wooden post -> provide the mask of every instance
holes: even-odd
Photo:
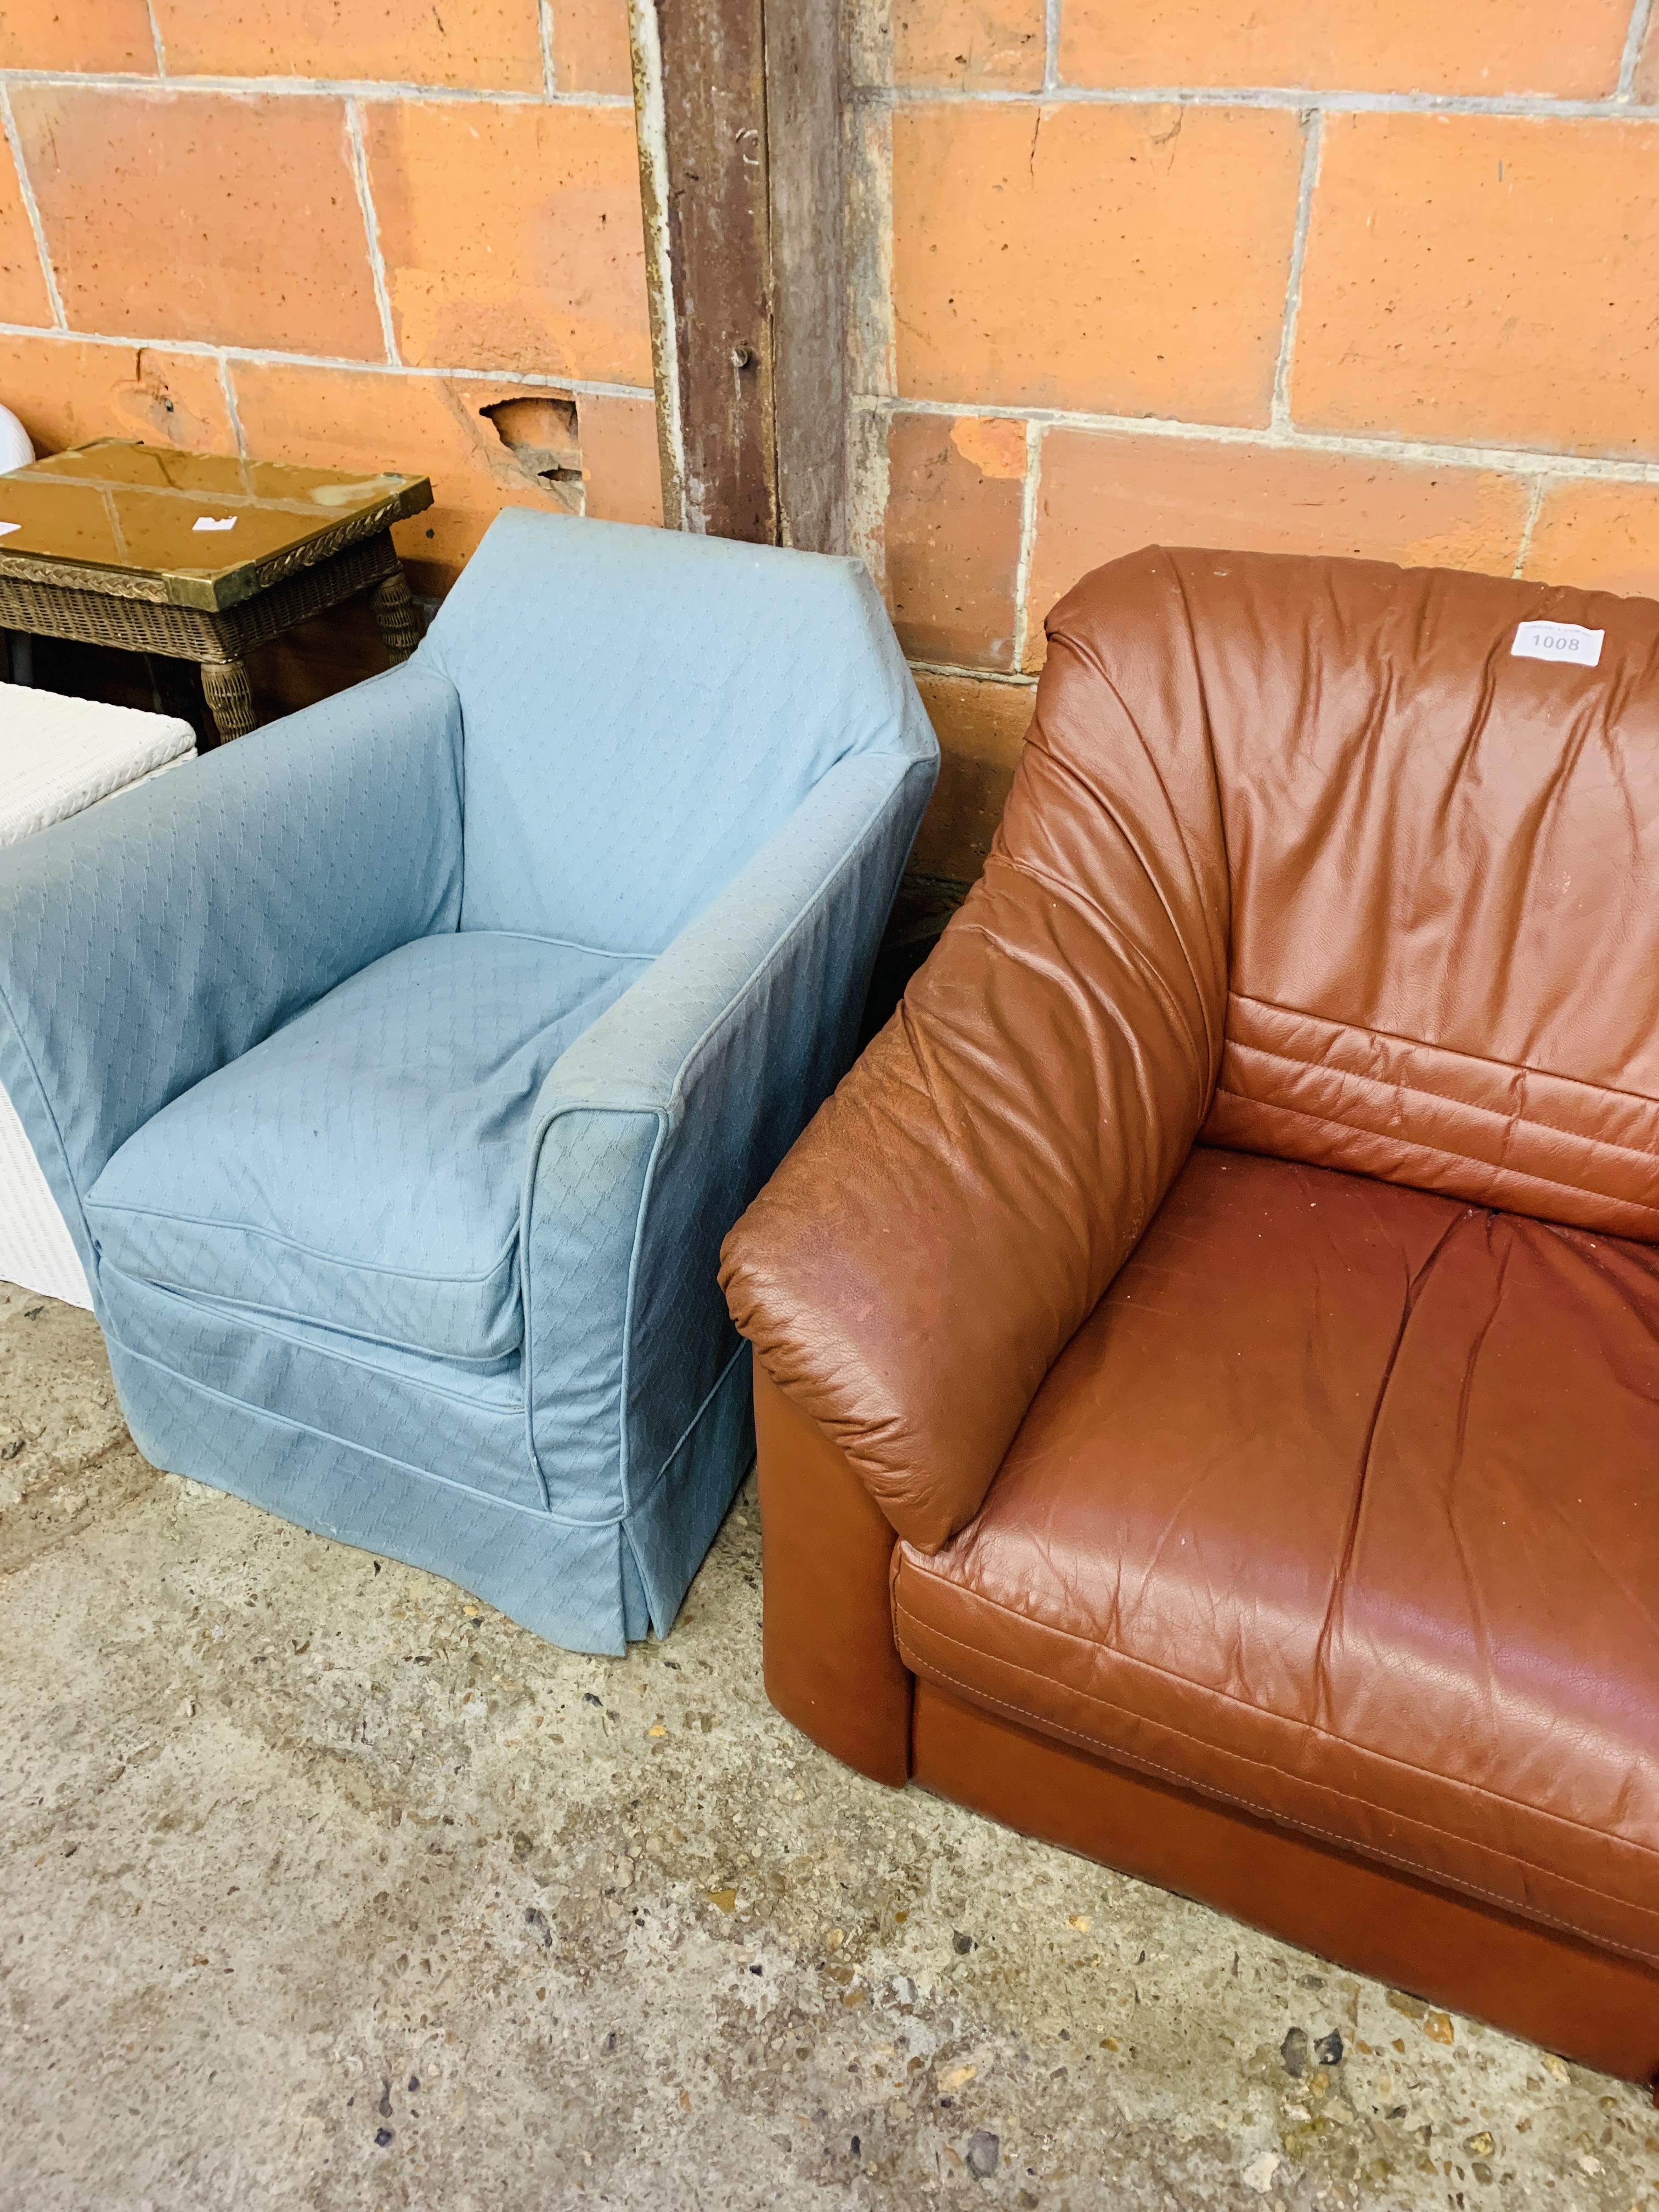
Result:
[[[748,540],[840,551],[847,546],[846,289],[842,145],[842,55],[839,0],[631,0],[635,94],[665,520],[675,528]]]
[[[845,552],[848,544],[847,362],[848,295],[842,150],[842,88],[845,76],[840,0],[764,0],[765,15],[776,477],[781,542],[812,550]]]

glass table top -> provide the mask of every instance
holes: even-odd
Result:
[[[165,593],[200,605],[227,605],[258,587],[254,571],[274,556],[359,520],[363,527],[342,532],[342,542],[380,529],[432,503],[428,480],[391,472],[372,476],[230,457],[191,453],[135,441],[104,440],[0,476],[0,568],[52,562],[177,581],[184,588]],[[77,574],[74,582],[96,591],[95,579]]]

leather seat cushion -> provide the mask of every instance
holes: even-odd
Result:
[[[144,1281],[456,1359],[489,1361],[513,1355],[522,1340],[517,1238],[530,1120],[543,1079],[562,1053],[641,971],[642,961],[527,937],[468,930],[418,939],[375,962],[166,1107],[118,1149],[94,1183],[86,1211],[103,1263]]]
[[[915,1673],[1059,1737],[1656,1964],[1659,1960],[1659,1257],[1649,1249],[1334,1171],[1212,1149],[1195,1150],[1132,1259],[1047,1377],[975,1521],[935,1557],[898,1547],[892,1587],[899,1650]]]

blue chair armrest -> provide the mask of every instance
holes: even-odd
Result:
[[[938,766],[933,755],[862,754],[842,759],[717,898],[560,1059],[544,1083],[529,1151],[521,1220],[526,1376],[532,1447],[552,1510],[577,1520],[610,1521],[641,1502],[740,1347],[717,1283],[720,1243],[851,1061],[875,951]]]
[[[112,1153],[163,1106],[358,969],[412,939],[457,925],[461,886],[460,708],[453,687],[416,661],[350,690],[0,852],[0,1072],[98,1293],[82,1200]]]

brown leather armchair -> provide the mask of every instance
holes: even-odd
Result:
[[[1659,2075],[1659,605],[1376,563],[1149,550],[1095,573],[1055,609],[1030,738],[988,870],[884,1029],[726,1242],[722,1281],[756,1359],[769,1693],[810,1736],[870,1776],[924,1787],[1262,1925],[1281,1937],[1635,2080]],[[1517,623],[1541,620],[1605,633],[1595,665],[1517,656]]]

